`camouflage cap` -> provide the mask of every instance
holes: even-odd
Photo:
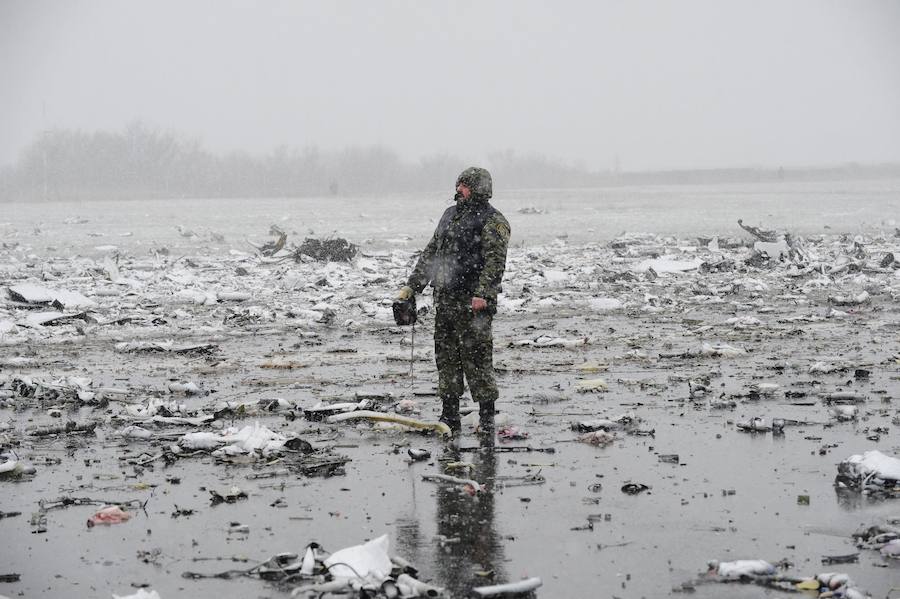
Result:
[[[490,174],[486,169],[478,167],[470,167],[463,171],[457,179],[456,186],[463,184],[470,188],[475,196],[480,198],[487,199],[492,198],[492,178]]]

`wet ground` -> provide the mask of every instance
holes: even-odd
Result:
[[[61,253],[22,228],[3,250],[5,285],[27,282],[79,291],[96,302],[91,319],[28,329],[18,324],[33,309],[7,300],[0,317],[17,325],[0,336],[2,390],[17,376],[58,383],[68,376],[91,378],[91,389],[120,388],[98,407],[64,394],[36,399],[5,392],[0,439],[37,470],[36,476],[0,481],[0,511],[22,514],[0,519],[0,574],[19,573],[19,582],[0,582],[0,595],[31,597],[109,597],[148,584],[163,597],[287,597],[287,592],[255,578],[188,580],[182,573],[246,568],[282,551],[300,552],[312,540],[333,551],[388,532],[393,551],[417,565],[421,579],[446,587],[453,597],[465,597],[473,586],[540,576],[539,597],[659,597],[700,576],[709,559],[757,558],[790,561],[789,576],[841,570],[879,599],[900,583],[900,564],[863,549],[856,564],[822,565],[822,556],[857,552],[850,536],[857,528],[900,516],[900,503],[836,492],[833,483],[839,461],[870,448],[900,456],[897,438],[900,358],[897,267],[878,267],[886,253],[900,249],[892,227],[854,227],[849,238],[832,229],[807,238],[808,272],[784,262],[748,265],[749,246],[711,252],[694,238],[639,237],[616,249],[602,242],[549,241],[511,250],[505,302],[495,322],[495,359],[501,391],[499,423],[517,427],[527,439],[485,443],[467,426],[458,442],[368,424],[311,422],[301,414],[316,403],[370,396],[385,410],[401,399],[414,398],[425,421],[437,418],[429,313],[416,328],[414,378],[409,379],[410,331],[392,326],[385,297],[408,268],[411,252],[371,249],[367,258],[347,265],[277,262],[199,244],[194,252],[150,253],[147,247],[120,253],[114,275],[105,252]],[[146,405],[153,399],[184,404],[182,413],[215,412],[227,402],[246,403],[201,430],[258,422],[274,431],[298,435],[338,465],[298,473],[289,456],[156,458],[179,436],[196,428],[166,424],[152,428],[153,440],[124,439],[114,434],[129,424],[125,405]],[[623,431],[605,448],[578,442],[570,423],[631,412],[640,419],[634,435]],[[87,528],[96,504],[40,509],[61,497],[140,503],[127,523]],[[655,255],[713,263],[733,258],[733,270],[647,275],[638,265]],[[865,395],[857,421],[836,422],[819,394],[841,390]],[[211,350],[188,353],[122,353],[115,343],[171,339],[177,346],[213,343]],[[697,584],[695,596],[778,597],[778,592],[751,586]],[[741,432],[735,425],[754,416],[790,419],[783,435]],[[34,437],[29,431],[70,421],[99,423],[94,433]],[[425,481],[423,475],[451,471],[487,486],[474,497],[457,486]],[[251,292],[248,301],[200,304],[182,290]],[[704,341],[741,350],[732,356],[691,356]],[[234,485],[249,497],[213,506],[209,490],[226,492]],[[168,390],[171,381],[194,381],[202,394],[189,396]],[[580,394],[578,384],[602,376],[609,390]],[[430,449],[433,459],[412,463],[408,448]],[[286,400],[274,412],[251,404],[274,397]],[[859,305],[840,305],[835,296],[870,295]],[[650,487],[636,496],[620,490],[628,482]],[[769,396],[753,392],[761,382],[779,385]],[[721,235],[753,239],[735,226]],[[690,394],[707,376],[709,392]],[[820,362],[835,369],[825,374],[812,367]],[[734,401],[734,408],[714,409],[719,401]],[[451,462],[472,463],[450,471]]]

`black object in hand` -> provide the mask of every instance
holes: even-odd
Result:
[[[417,318],[415,296],[405,300],[397,300],[393,302],[392,307],[395,323],[400,326],[416,324]]]

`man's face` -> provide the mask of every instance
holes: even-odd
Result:
[[[472,194],[471,190],[468,186],[461,182],[457,187],[456,191],[464,200],[468,200]]]

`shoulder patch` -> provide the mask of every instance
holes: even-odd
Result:
[[[508,240],[511,234],[511,228],[507,220],[500,213],[495,213],[486,224],[486,228],[491,231],[494,232],[503,238]]]

